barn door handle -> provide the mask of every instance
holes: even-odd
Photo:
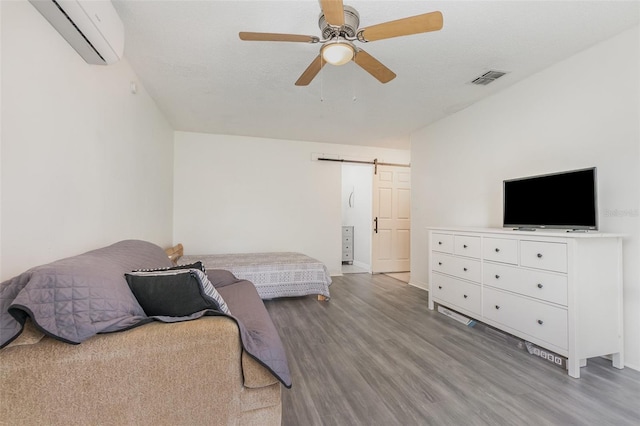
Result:
[[[378,233],[378,218],[377,216],[374,220],[375,225],[374,232],[377,233]]]

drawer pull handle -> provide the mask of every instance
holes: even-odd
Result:
[[[500,306],[499,305],[495,305],[495,309],[498,310],[500,309]]]
[[[462,269],[464,270],[462,271],[465,271],[466,273],[467,269],[466,267]]]
[[[538,258],[542,258],[544,256],[540,253],[538,253],[537,256]]]
[[[537,286],[540,290],[541,289],[544,287],[543,284],[539,283],[538,282]]]
[[[463,248],[466,249],[467,247],[466,243],[464,246],[463,244]]]
[[[468,298],[468,297],[465,293],[463,296],[465,299]]]
[[[438,243],[438,245],[442,245],[443,244],[440,240]]]
[[[501,278],[500,277],[500,275],[496,274],[495,277],[497,279]]]
[[[495,252],[500,252],[500,249],[499,248],[495,248]]]
[[[537,320],[537,322],[539,325],[543,325],[543,320]]]
[[[438,286],[439,289],[442,289],[442,286]]]
[[[438,262],[438,265],[441,266],[442,264],[442,262]]]

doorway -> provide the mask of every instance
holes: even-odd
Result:
[[[342,273],[389,273],[398,275],[392,277],[409,283],[410,256],[410,169],[403,167],[362,164],[352,164],[344,163],[342,167],[342,194],[343,256]]]
[[[342,209],[343,243],[342,247],[343,253],[342,273],[371,273],[371,233],[373,181],[371,177],[373,173],[373,165],[344,163],[342,167]],[[351,237],[350,246],[344,234],[350,231],[344,227],[352,227],[353,231]],[[351,250],[352,258],[345,254],[345,250]]]

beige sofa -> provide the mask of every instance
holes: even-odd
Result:
[[[281,384],[269,371],[243,351],[237,325],[232,319],[220,316],[207,316],[197,320],[167,324],[154,322],[125,331],[96,335],[78,345],[65,343],[44,335],[28,320],[21,335],[0,351],[0,424],[5,425],[250,425],[279,425],[281,421]]]
[[[124,332],[97,335],[79,345],[71,345],[46,337],[33,344],[20,344],[22,336],[9,346],[0,351],[0,425],[279,425],[281,421],[281,384],[262,366],[242,352],[237,327],[234,321],[224,317],[205,317],[198,320],[172,324],[152,323]]]

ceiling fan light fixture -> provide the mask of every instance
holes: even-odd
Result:
[[[440,30],[443,26],[443,17],[441,12],[436,11],[385,22],[365,28],[360,28],[359,13],[352,7],[343,5],[343,0],[318,0],[321,7],[321,13],[318,22],[322,35],[321,37],[292,34],[244,32],[239,32],[240,40],[291,42],[318,43],[322,46],[319,53],[295,83],[296,86],[307,86],[318,74],[325,64],[329,63],[336,66],[340,66],[352,61],[380,82],[387,83],[395,78],[396,74],[379,61],[363,50],[355,47],[354,42],[366,43],[370,41],[380,40]]]
[[[351,43],[341,40],[330,42],[322,47],[321,51],[323,60],[327,63],[338,66],[343,65],[351,61],[354,57],[355,53],[355,49]]]

